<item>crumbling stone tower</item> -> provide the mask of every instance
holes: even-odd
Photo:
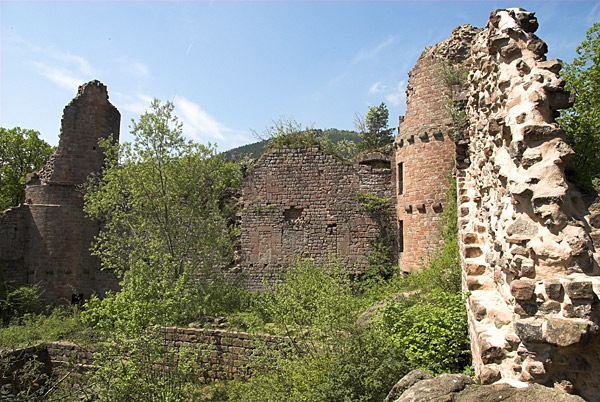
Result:
[[[98,81],[92,81],[79,87],[78,95],[64,108],[59,146],[48,162],[40,172],[27,175],[25,204],[7,211],[0,221],[0,273],[4,279],[16,285],[40,284],[44,292],[44,298],[51,303],[62,303],[77,302],[90,296],[91,292],[104,293],[107,289],[116,287],[118,281],[111,273],[100,271],[98,259],[91,256],[89,249],[93,239],[99,230],[99,223],[86,218],[83,211],[83,198],[78,186],[84,183],[90,173],[100,171],[104,160],[104,154],[98,146],[98,140],[112,135],[118,141],[120,126],[120,113],[108,100],[107,87]]]
[[[459,71],[462,63],[467,58],[472,39],[481,29],[466,25],[454,29],[449,39],[425,50],[410,73],[407,89],[407,106],[406,115],[400,118],[398,135],[394,143],[395,155],[395,164],[393,171],[397,204],[399,264],[403,271],[419,270],[430,253],[439,249],[441,240],[439,216],[445,207],[445,194],[448,187],[448,175],[451,171],[456,149],[455,140],[461,134],[454,125],[446,106],[447,102],[457,101],[457,91],[453,94],[444,79],[442,70],[452,64]]]

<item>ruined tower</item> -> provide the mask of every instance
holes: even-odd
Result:
[[[449,39],[425,50],[410,73],[407,89],[407,106],[406,115],[400,118],[399,131],[394,143],[395,155],[395,165],[392,170],[397,202],[399,266],[406,272],[413,270],[419,270],[429,254],[439,249],[441,241],[439,216],[445,207],[446,191],[448,187],[448,174],[450,174],[456,151],[455,139],[461,135],[446,107],[459,95],[452,93],[451,83],[445,82],[444,71],[451,68],[459,72],[463,62],[469,54],[470,43],[480,29],[465,25],[455,29]]]
[[[98,145],[98,139],[111,136],[118,140],[120,125],[120,113],[108,100],[107,87],[98,81],[92,81],[79,87],[78,95],[64,108],[59,146],[41,171],[27,176],[25,204],[7,211],[0,221],[0,243],[4,244],[0,258],[0,268],[3,279],[17,285],[40,284],[44,292],[43,296],[49,303],[66,303],[78,301],[94,292],[101,293],[110,288],[116,288],[117,280],[111,273],[99,271],[99,261],[90,254],[89,248],[99,229],[99,223],[88,220],[83,211],[83,196],[78,186],[84,183],[90,173],[100,171],[105,157]]]

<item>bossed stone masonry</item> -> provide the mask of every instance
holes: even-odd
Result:
[[[563,82],[556,76],[561,67],[561,60],[546,60],[547,45],[534,34],[539,25],[534,14],[521,9],[493,11],[485,30],[476,36],[466,63],[470,71],[467,84],[467,111],[469,126],[464,135],[468,143],[468,165],[459,170],[459,239],[464,275],[464,289],[471,292],[468,305],[470,331],[475,368],[483,382],[490,383],[498,380],[532,382],[558,386],[569,392],[578,393],[588,400],[598,400],[600,380],[597,374],[600,351],[598,294],[600,287],[598,260],[591,238],[587,211],[579,193],[565,178],[564,167],[574,151],[566,144],[563,130],[554,122],[556,110],[571,107],[573,96],[563,90]]]

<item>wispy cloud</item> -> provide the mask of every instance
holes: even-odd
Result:
[[[399,106],[406,101],[406,96],[405,92],[406,88],[406,84],[405,80],[401,80],[396,86],[394,91],[386,95],[385,99],[393,106]]]
[[[78,86],[85,82],[85,80],[79,77],[75,77],[71,71],[59,67],[51,66],[41,62],[33,62],[33,67],[38,73],[65,90],[72,92],[77,92]]]
[[[120,109],[127,111],[133,114],[140,115],[144,113],[148,108],[152,102],[153,98],[147,95],[143,94],[128,95],[117,91],[112,91],[112,96],[114,100],[115,105]]]
[[[386,88],[386,86],[379,81],[376,81],[369,89],[369,93],[372,94],[376,94],[381,92],[385,90]]]
[[[72,92],[77,90],[77,87],[94,76],[96,72],[92,65],[83,57],[61,49],[51,46],[40,46],[25,39],[17,35],[13,34],[7,39],[28,50],[32,53],[30,64],[36,72],[49,80],[61,88]]]
[[[178,115],[183,123],[183,130],[186,135],[197,140],[208,141],[214,142],[218,139],[220,143],[225,139],[228,134],[232,133],[232,130],[220,123],[197,104],[182,96],[176,95],[174,99],[174,104]]]
[[[391,45],[395,42],[397,38],[393,36],[390,36],[384,41],[369,49],[364,49],[359,52],[355,57],[351,63],[356,64],[366,60],[374,58],[382,51],[386,48]]]

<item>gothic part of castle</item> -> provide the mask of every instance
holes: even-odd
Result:
[[[384,232],[392,236],[391,250],[404,272],[416,269],[440,246],[440,215],[446,207],[447,174],[453,169],[458,185],[459,242],[464,290],[469,293],[467,305],[474,366],[483,383],[502,381],[555,385],[593,401],[600,400],[600,378],[597,374],[600,358],[600,254],[600,202],[590,208],[565,176],[565,166],[574,151],[566,144],[563,130],[554,122],[557,110],[571,107],[573,100],[558,77],[561,61],[546,59],[547,45],[534,34],[539,24],[533,14],[518,8],[492,12],[485,30],[465,25],[455,29],[449,39],[425,50],[409,75],[406,116],[401,117],[397,137],[390,149],[360,156],[347,165],[315,148],[274,150],[267,152],[248,174],[242,185],[241,237],[236,265],[247,274],[249,288],[261,288],[263,279],[273,279],[298,258],[325,264],[335,255],[354,275],[363,272],[373,241]],[[85,218],[77,186],[102,166],[102,154],[97,148],[97,140],[119,132],[120,113],[109,103],[105,86],[96,81],[81,86],[78,95],[65,109],[59,148],[43,170],[28,177],[25,204],[7,211],[0,219],[0,275],[18,285],[42,283],[48,302],[69,301],[117,287],[115,277],[99,270],[99,263],[87,250],[100,225]],[[468,73],[465,85],[450,86],[439,73],[440,62],[464,67]],[[359,207],[358,194],[370,194],[391,200],[388,207],[376,212]],[[462,125],[447,111],[448,99],[464,108]]]

